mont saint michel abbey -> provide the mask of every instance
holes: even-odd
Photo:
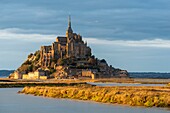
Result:
[[[71,26],[71,19],[69,16],[68,23],[68,27],[66,31],[66,36],[61,36],[57,37],[55,42],[52,43],[52,45],[46,46],[41,46],[40,49],[33,54],[34,53],[29,54],[27,59],[14,73],[10,75],[10,78],[19,79],[49,79],[47,78],[62,79],[78,78],[85,79],[90,78],[94,79],[99,78],[122,77],[127,77],[129,73],[125,70],[117,69],[108,64],[105,59],[101,59],[101,60],[95,57],[91,52],[91,47],[87,46],[87,42],[82,41],[82,36],[79,34],[74,33]]]
[[[88,44],[83,42],[82,37],[80,34],[73,33],[73,31],[71,27],[71,20],[69,16],[68,27],[66,31],[66,36],[64,37],[60,36],[56,38],[56,41],[49,46],[42,46],[40,52],[41,50],[41,60],[42,66],[49,67],[51,64],[52,59],[67,58],[72,58],[70,57],[79,58],[86,58],[90,56],[91,56],[91,48],[86,45]]]

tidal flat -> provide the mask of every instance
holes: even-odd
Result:
[[[149,86],[151,87],[145,86],[137,86],[139,87],[133,86],[116,86],[108,87],[94,86],[86,84],[78,84],[80,85],[70,86],[54,87],[44,86],[28,87],[24,87],[22,91],[21,91],[18,93],[31,94],[37,96],[49,97],[54,98],[65,98],[83,100],[88,100],[98,102],[114,104],[121,104],[133,106],[137,106],[154,107],[166,107],[170,108],[170,87],[168,86]]]

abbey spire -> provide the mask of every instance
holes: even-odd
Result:
[[[71,27],[71,16],[69,14],[68,23],[68,28],[66,32],[66,34],[67,36],[67,33],[70,34],[74,33],[73,32],[72,28]]]
[[[71,28],[71,16],[69,14],[68,23],[68,27]]]

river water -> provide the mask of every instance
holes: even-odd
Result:
[[[170,110],[166,109],[158,108],[153,108],[135,107],[125,106],[119,105],[105,104],[93,102],[85,101],[79,101],[67,99],[56,99],[40,97],[33,96],[31,95],[17,94],[17,91],[22,90],[21,88],[0,88],[0,103],[1,101],[0,108],[0,113],[169,113],[170,111]]]

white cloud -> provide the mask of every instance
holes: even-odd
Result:
[[[10,40],[11,39],[22,40],[31,41],[35,41],[33,42],[38,41],[50,41],[55,40],[55,37],[57,36],[53,35],[49,35],[37,34],[36,33],[32,34],[28,33],[23,33],[27,31],[21,29],[15,28],[10,28],[8,29],[1,29],[0,32],[0,39]]]
[[[170,48],[170,40],[159,39],[159,38],[151,40],[106,40],[94,38],[82,38],[90,44],[101,45],[117,46],[121,46],[136,47],[147,47],[164,48]],[[51,42],[55,41],[56,36],[59,36],[57,35],[45,35],[36,33],[36,34],[27,33],[26,30],[15,28],[10,28],[6,29],[1,29],[0,32],[0,39],[10,40],[11,39],[21,40],[37,42],[35,41],[51,41]]]
[[[138,47],[149,47],[164,48],[170,48],[170,40],[165,40],[157,38],[158,39],[148,40],[105,40],[93,38],[84,38],[84,40],[85,40],[90,44],[110,45],[123,46]]]

